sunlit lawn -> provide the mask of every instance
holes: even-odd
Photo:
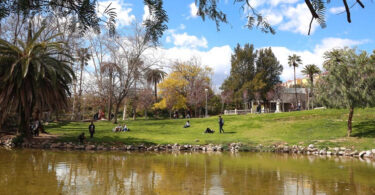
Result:
[[[175,143],[186,144],[205,144],[209,143],[220,144],[225,144],[233,142],[240,142],[253,145],[258,144],[269,145],[269,144],[285,142],[292,144],[301,144],[306,145],[312,143],[322,146],[345,146],[349,147],[354,146],[359,149],[364,149],[375,148],[375,108],[369,109],[356,109],[353,121],[353,136],[350,138],[346,138],[347,121],[348,111],[335,109],[266,114],[256,114],[224,116],[225,125],[224,126],[225,133],[221,135],[218,131],[218,117],[191,119],[191,128],[183,128],[186,119],[150,120],[127,120],[126,124],[132,130],[129,132],[113,133],[112,130],[116,125],[106,121],[95,122],[96,130],[95,138],[90,141],[95,142],[119,142],[129,144],[138,144],[142,143],[149,144],[171,144]],[[46,128],[48,132],[60,135],[60,139],[67,141],[76,141],[78,134],[84,132],[88,136],[88,127],[89,123],[83,122],[62,122],[49,124]],[[204,134],[203,132],[208,127],[215,130],[215,134]],[[120,124],[125,123],[120,120]]]

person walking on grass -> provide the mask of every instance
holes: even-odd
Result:
[[[219,125],[220,133],[224,133],[224,129],[223,128],[224,122],[222,117],[221,116],[220,114],[219,119]]]
[[[91,125],[90,123],[89,128],[90,138],[93,138],[94,132],[95,134],[95,124],[94,126],[93,121],[91,121]]]

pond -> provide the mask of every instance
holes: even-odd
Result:
[[[284,155],[269,153],[169,153],[114,152],[110,151],[100,152],[71,151],[33,150],[6,150],[0,148],[0,194],[216,194],[333,194],[375,194],[375,162],[348,158]]]

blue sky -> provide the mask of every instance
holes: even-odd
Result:
[[[168,28],[161,40],[161,44],[158,49],[158,53],[164,58],[166,64],[171,63],[175,60],[188,60],[193,57],[198,59],[205,65],[212,67],[214,71],[213,80],[214,86],[219,86],[228,75],[230,70],[230,56],[237,43],[243,45],[247,43],[254,44],[255,48],[271,47],[284,68],[281,78],[283,81],[292,79],[293,75],[292,69],[288,67],[287,60],[288,55],[295,53],[301,56],[304,65],[314,63],[322,68],[323,53],[329,49],[348,46],[371,52],[374,48],[375,29],[374,25],[375,17],[375,3],[365,0],[365,10],[356,5],[351,9],[352,15],[352,24],[347,23],[345,13],[341,13],[343,9],[342,1],[332,1],[328,4],[326,16],[328,28],[322,29],[314,21],[311,36],[306,35],[311,16],[303,0],[250,0],[256,9],[264,15],[277,31],[275,35],[263,33],[256,29],[250,30],[244,28],[246,21],[245,14],[238,4],[233,5],[233,0],[221,0],[219,6],[227,15],[229,23],[220,25],[220,31],[217,32],[215,22],[208,20],[204,21],[195,15],[196,11],[194,0],[164,0],[164,6],[169,16]],[[111,3],[118,13],[118,30],[124,30],[133,22],[142,22],[143,18],[147,17],[147,9],[141,0],[100,0],[101,6]],[[348,0],[349,5],[353,4],[356,0]],[[303,66],[296,73],[301,77],[300,71]]]

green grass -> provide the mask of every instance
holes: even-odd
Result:
[[[183,126],[186,121],[185,119],[167,120],[148,120],[140,119],[135,121],[131,120],[126,121],[127,126],[132,130],[129,132],[113,133],[112,129],[115,125],[106,121],[95,122],[96,130],[95,138],[89,141],[97,143],[115,143],[119,142],[129,144],[171,144],[175,143],[184,144],[225,144],[233,142],[241,142],[245,144],[252,145],[260,144],[267,145],[278,143],[286,142],[290,144],[299,144],[306,145],[313,143],[321,147],[330,147],[343,146],[350,147],[354,146],[357,149],[368,149],[375,148],[375,108],[369,109],[356,109],[354,113],[353,124],[353,133],[351,138],[346,138],[347,121],[348,111],[334,109],[306,111],[283,113],[261,114],[256,114],[224,116],[225,125],[224,126],[225,134],[218,134],[218,116],[201,119],[191,119],[191,127],[184,130]],[[51,123],[46,126],[47,131],[53,134],[59,134],[62,141],[76,141],[79,133],[84,132],[88,136],[88,127],[89,123],[81,122],[65,122],[60,123]],[[215,130],[215,134],[203,134],[203,131],[208,127]],[[120,120],[120,124],[125,123]]]

